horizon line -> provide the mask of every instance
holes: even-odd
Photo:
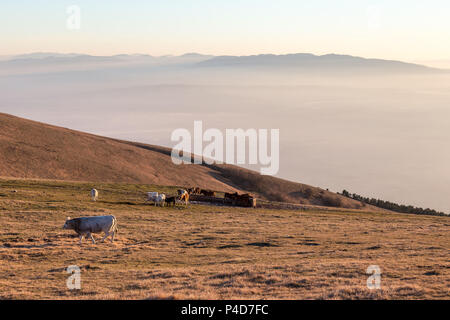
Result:
[[[370,60],[394,61],[425,66],[429,68],[442,69],[446,68],[439,68],[425,64],[428,62],[450,62],[450,59],[430,59],[406,60],[362,56],[350,54],[333,52],[318,54],[320,53],[305,52],[275,53],[240,54],[239,55],[233,54],[212,54],[196,52],[188,52],[180,54],[173,54],[153,55],[149,53],[113,53],[105,55],[103,54],[95,54],[79,52],[44,51],[32,51],[21,53],[0,55],[0,61],[3,56],[3,61],[13,59],[16,57],[36,54],[59,55],[73,55],[80,56],[103,57],[132,56],[146,56],[155,58],[174,57],[180,57],[190,55],[195,55],[215,57],[247,57],[268,55],[275,56],[283,56],[305,54],[311,55],[319,57],[334,55],[339,56],[345,56]]]

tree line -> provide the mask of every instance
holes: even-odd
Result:
[[[440,212],[433,209],[427,208],[426,209],[409,205],[403,205],[379,199],[364,197],[355,193],[351,193],[347,190],[343,190],[341,194],[342,195],[355,200],[371,205],[378,207],[396,212],[402,213],[419,214],[424,215],[447,216],[444,212]]]

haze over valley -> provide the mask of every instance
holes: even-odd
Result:
[[[337,191],[345,189],[362,195],[449,212],[450,154],[450,74],[444,70],[399,62],[338,55],[317,56],[308,54],[217,57],[192,53],[181,56],[122,55],[107,57],[72,54],[41,53],[4,58],[0,63],[0,112],[105,136],[171,147],[175,144],[170,141],[171,132],[178,128],[193,129],[193,120],[202,120],[205,128],[280,128],[280,166],[279,177]]]

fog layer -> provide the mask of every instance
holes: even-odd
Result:
[[[331,72],[327,70],[237,68],[204,68],[191,63],[205,60],[198,56],[188,56],[180,63],[157,64],[141,57],[128,61],[99,63],[91,61],[73,61],[69,64],[38,60],[30,62],[1,62],[0,79],[0,111],[31,119],[106,136],[168,146],[175,145],[170,140],[171,132],[179,127],[193,130],[193,120],[202,120],[204,128],[253,128],[280,129],[280,177],[338,191],[345,189],[366,196],[450,212],[450,76],[444,73],[399,73],[362,71],[358,72]]]

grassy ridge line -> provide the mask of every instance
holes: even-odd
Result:
[[[0,112],[0,176],[75,181],[93,181],[117,183],[134,183],[171,186],[176,185],[187,187],[197,186],[206,189],[229,192],[247,192],[256,194],[260,198],[270,200],[315,205],[352,208],[360,208],[362,203],[322,189],[269,176],[263,176],[256,172],[231,165],[175,165],[172,161],[169,148],[109,138],[20,118]]]
[[[145,202],[146,192],[155,191],[165,193],[171,195],[177,194],[177,190],[183,186],[166,186],[146,184],[112,183],[83,182],[73,181],[74,182],[45,179],[15,179],[0,177],[0,198],[1,197],[10,196],[1,192],[2,188],[9,188],[23,189],[33,191],[49,190],[53,189],[55,190],[59,189],[71,191],[71,197],[79,196],[83,199],[90,194],[91,188],[96,188],[100,193],[100,201],[107,195],[120,195],[123,203],[130,205],[149,205]],[[340,212],[372,212],[381,210],[373,210],[369,207],[362,209],[349,209],[311,205],[304,205],[292,203],[278,202],[258,199],[257,204],[257,208],[280,210],[316,210]],[[44,195],[51,198],[51,192]],[[70,202],[70,196],[64,199]]]

